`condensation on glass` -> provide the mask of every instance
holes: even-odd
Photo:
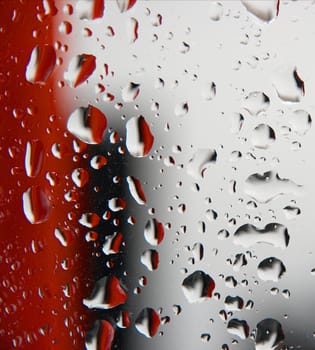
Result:
[[[90,0],[56,1],[43,0],[46,15],[51,14],[51,41],[36,40],[27,55],[23,79],[29,84],[48,89],[59,113],[59,128],[69,144],[58,141],[43,142],[46,136],[25,138],[22,145],[24,171],[29,180],[21,190],[20,199],[25,225],[42,225],[50,221],[55,228],[45,232],[66,250],[74,240],[80,241],[77,249],[90,251],[92,257],[73,261],[55,258],[62,270],[69,270],[74,263],[84,270],[86,265],[91,267],[87,288],[81,288],[81,306],[92,321],[80,332],[68,334],[70,338],[82,337],[85,350],[136,349],[257,349],[314,349],[315,334],[314,297],[315,274],[313,210],[315,194],[314,132],[312,122],[314,112],[315,60],[314,42],[315,36],[315,1],[281,0],[181,1]],[[41,170],[50,158],[67,164],[62,198],[56,204],[49,189],[55,186],[60,175],[55,169]],[[56,220],[52,211],[67,202],[66,225]],[[22,333],[11,335],[12,347],[23,348],[26,341]],[[71,298],[70,285],[63,285],[63,295]],[[45,177],[45,185],[36,183],[39,176]],[[50,129],[57,116],[50,116]],[[40,336],[34,343],[40,345]]]

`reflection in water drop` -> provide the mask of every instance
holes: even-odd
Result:
[[[159,260],[159,255],[157,251],[152,249],[147,249],[149,250],[144,251],[141,256],[140,259],[141,263],[150,271],[156,270],[158,268]]]
[[[295,110],[295,111],[291,113],[288,117],[288,122],[292,130],[299,135],[304,135],[308,132],[311,127],[312,121],[310,114],[304,110]]]
[[[190,159],[187,165],[187,173],[194,178],[197,179],[203,178],[204,176],[205,171],[208,169],[211,164],[216,162],[217,158],[217,154],[215,150],[213,149],[199,149],[194,154],[192,159]]]
[[[131,195],[137,203],[141,205],[145,205],[146,203],[146,197],[140,181],[134,177],[132,176],[128,176],[126,179],[128,184],[129,190],[129,191]]]
[[[38,186],[31,186],[27,191],[23,193],[23,210],[26,217],[28,221],[32,224],[39,224],[43,222],[47,221],[50,209],[50,203],[48,198],[45,192]]]
[[[274,87],[280,99],[285,102],[290,102],[295,103],[300,101],[302,96],[304,96],[305,92],[304,87],[304,82],[300,77],[297,71],[296,67],[288,66],[282,66],[278,68],[274,74],[272,79]]]
[[[284,339],[284,333],[281,325],[278,321],[270,318],[260,321],[257,325],[257,330],[255,342],[256,350],[271,350],[277,347]]]
[[[279,10],[280,0],[258,0],[260,1],[254,0],[241,0],[246,9],[251,13],[261,20],[265,22],[269,22],[273,20],[277,15],[278,17]]]
[[[265,259],[259,263],[257,271],[258,277],[264,281],[272,281],[277,282],[282,276],[286,270],[285,266],[284,265],[281,260],[278,259],[273,257],[268,257],[270,258]]]
[[[254,128],[251,141],[253,145],[257,148],[262,149],[266,149],[271,146],[274,142],[276,137],[275,138],[275,133],[273,129],[269,126],[265,124],[260,124]]]
[[[101,321],[97,320],[93,325],[91,329],[87,331],[85,339],[85,346],[86,350],[111,350],[113,341],[114,340],[115,332],[114,328],[110,322],[106,320]]]
[[[25,169],[27,176],[32,177],[36,177],[39,173],[41,169],[42,165],[44,151],[42,142],[39,140],[35,139],[30,141],[26,143],[25,162]]]
[[[51,74],[55,66],[56,62],[56,54],[54,49],[52,46],[45,44],[47,45],[39,45],[35,47],[32,51],[29,61],[26,68],[26,80],[33,84],[37,83],[38,84],[44,84],[47,80]]]
[[[145,240],[150,244],[154,246],[159,245],[162,241],[164,237],[164,229],[162,223],[157,220],[154,218],[148,220],[145,226],[144,233]]]
[[[288,231],[286,227],[280,224],[276,223],[268,223],[263,229],[259,229],[255,226],[250,224],[246,224],[239,227],[234,234],[234,243],[242,246],[247,248],[256,244],[261,243],[271,244],[272,246],[277,247],[284,249],[288,246],[290,237]]]
[[[122,90],[122,98],[124,102],[133,102],[137,97],[140,91],[140,84],[132,82],[131,82],[125,86]]]
[[[260,92],[254,91],[256,92],[252,92],[247,96],[245,98],[242,105],[244,109],[248,111],[252,116],[256,116],[257,115],[261,112],[266,111],[270,104],[270,100],[269,97],[262,92]]]
[[[102,142],[104,133],[106,129],[107,125],[107,120],[105,115],[97,108],[91,105],[87,107],[82,107],[75,109],[73,113],[70,116],[67,123],[67,129],[76,137],[82,141],[89,144],[98,144]]]
[[[126,145],[129,152],[133,157],[143,157],[147,156],[153,146],[154,138],[148,125],[144,117],[140,116],[141,117],[134,117],[129,120],[126,125]]]
[[[209,275],[202,271],[197,270],[184,279],[182,283],[182,288],[183,292],[189,303],[202,302],[200,301],[206,300],[210,298],[215,287],[215,283],[213,279]]]
[[[89,298],[83,299],[83,304],[89,308],[106,309],[110,309],[125,303],[127,298],[127,295],[119,280],[116,276],[107,276],[100,279],[96,282],[93,290]]]
[[[159,328],[160,324],[160,318],[158,314],[154,309],[150,308],[144,308],[139,314],[136,319],[135,324],[135,326],[138,332],[148,338],[151,338],[155,336]]]
[[[244,192],[255,200],[261,203],[268,203],[273,199],[281,195],[290,194],[296,195],[298,196],[302,195],[302,186],[297,184],[291,180],[283,178],[273,171],[269,171],[262,174],[256,173],[251,175],[246,179],[244,187]]]
[[[96,67],[96,60],[95,56],[87,54],[81,54],[74,57],[70,62],[67,70],[64,74],[64,78],[68,81],[71,86],[75,88],[87,80],[91,76],[94,71]]]
[[[249,333],[249,327],[246,321],[237,319],[234,318],[229,321],[227,327],[227,331],[231,334],[235,335],[242,339],[246,339],[248,337]]]

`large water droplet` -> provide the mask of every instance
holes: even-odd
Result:
[[[118,7],[120,11],[120,12],[124,12],[130,9],[136,2],[136,0],[116,0]]]
[[[153,145],[154,140],[154,136],[152,134],[148,124],[143,116],[134,117],[129,120],[126,125],[126,145],[129,152],[132,156],[137,157],[145,157],[150,151]]]
[[[255,244],[262,243],[270,244],[277,247],[284,249],[288,246],[290,237],[288,231],[286,227],[280,224],[276,223],[268,223],[263,229],[259,229],[255,226],[250,224],[246,224],[239,227],[234,234],[234,244],[241,245],[247,248]]]
[[[137,97],[140,91],[140,84],[132,82],[131,82],[125,86],[122,90],[122,98],[124,102],[130,102],[134,101]]]
[[[160,324],[160,318],[158,314],[154,309],[150,308],[144,308],[138,315],[135,322],[135,326],[138,332],[148,338],[151,338],[155,336],[159,328]]]
[[[215,287],[215,283],[213,279],[209,275],[202,271],[198,270],[191,274],[183,280],[182,285],[183,292],[189,303],[200,302],[206,300],[210,298]]]
[[[90,1],[92,0],[77,0],[75,3],[75,11],[78,18],[85,20],[89,20],[93,19],[100,18],[103,16],[104,8],[104,0],[96,0]]]
[[[285,102],[299,102],[301,98],[305,94],[304,87],[304,82],[300,77],[297,71],[296,67],[288,66],[281,66],[274,74],[272,81],[279,98]]]
[[[105,236],[105,240],[102,249],[104,253],[104,254],[108,255],[112,254],[116,254],[120,252],[121,246],[123,239],[123,234],[120,232],[115,232],[115,233],[111,235]]]
[[[127,295],[119,280],[116,276],[105,276],[97,281],[91,294],[89,298],[83,300],[84,305],[90,308],[104,309],[108,309],[113,308],[126,302]]]
[[[248,337],[249,333],[249,327],[246,321],[245,320],[241,320],[234,318],[229,321],[227,327],[227,331],[231,334],[235,335],[242,339],[246,339]]]
[[[72,87],[76,87],[86,81],[89,77],[94,71],[96,67],[96,60],[95,56],[87,54],[80,54],[71,59],[67,70],[64,74],[64,77],[69,83]]]
[[[262,174],[256,173],[251,175],[246,179],[244,187],[244,192],[255,200],[261,203],[267,203],[273,199],[281,195],[289,194],[298,195],[296,196],[302,195],[302,186],[297,184],[291,180],[283,178],[273,171],[269,171]]]
[[[137,203],[141,205],[145,205],[146,203],[146,197],[140,181],[134,177],[132,176],[128,176],[126,179],[128,184],[129,190],[129,191],[131,195]]]
[[[32,177],[36,177],[39,173],[41,169],[42,165],[43,157],[43,145],[41,141],[36,139],[30,141],[26,143],[25,162],[25,169],[27,176]]]
[[[194,178],[197,179],[203,178],[204,176],[205,171],[209,168],[211,164],[215,163],[217,159],[217,152],[213,149],[199,149],[194,154],[192,159],[190,159],[187,165],[187,173]]]
[[[157,251],[152,249],[147,249],[149,250],[144,251],[141,256],[140,259],[141,263],[150,271],[156,270],[158,268],[159,260],[159,255]]]
[[[270,100],[268,96],[261,92],[254,91],[254,92],[249,93],[245,98],[242,105],[244,109],[248,111],[252,116],[255,116],[264,111],[268,108],[270,104]]]
[[[147,242],[152,245],[155,246],[161,243],[164,237],[164,229],[162,223],[157,220],[154,218],[148,220],[145,226],[144,232],[144,236]]]
[[[251,140],[252,144],[257,148],[262,149],[266,149],[271,146],[274,142],[276,137],[275,134],[274,130],[269,126],[265,124],[260,124],[254,128],[253,133]]]
[[[264,281],[272,281],[277,282],[282,276],[286,270],[285,266],[284,265],[281,260],[278,259],[273,257],[270,257],[265,259],[259,263],[257,271],[258,277]]]
[[[234,296],[227,296],[225,299],[225,308],[229,311],[237,311],[242,309],[244,305],[244,302],[242,298],[238,296],[232,297]]]
[[[55,66],[56,62],[56,55],[55,51],[53,47],[49,45],[38,45],[33,49],[31,54],[30,59],[26,68],[26,80],[32,83],[44,84],[47,80],[51,74]]]
[[[278,16],[280,0],[258,0],[260,1],[254,0],[241,0],[243,4],[249,12],[256,16],[256,17],[265,22],[269,22],[273,20],[276,16]]]
[[[115,334],[115,329],[109,321],[105,320],[100,321],[98,319],[93,325],[93,327],[87,331],[85,340],[85,344],[86,350],[111,350]]]
[[[256,350],[271,350],[276,348],[284,339],[284,333],[281,325],[278,321],[270,318],[260,321],[257,325],[257,331],[255,341]]]
[[[26,217],[29,222],[33,224],[39,224],[46,221],[48,219],[50,208],[50,203],[48,198],[45,192],[38,186],[31,186],[27,191],[23,193],[23,210]]]
[[[102,142],[105,130],[106,130],[107,122],[106,116],[98,109],[90,104],[88,107],[81,107],[76,109],[70,116],[67,123],[67,127],[70,132],[76,137],[82,141],[89,144],[98,144]]]
[[[291,113],[288,117],[288,121],[290,126],[293,131],[299,135],[303,135],[307,133],[311,127],[312,121],[310,114],[304,110],[295,110],[295,111]]]

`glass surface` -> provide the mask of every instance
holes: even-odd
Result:
[[[314,130],[312,122],[314,112],[315,60],[315,1],[255,0],[205,1],[109,0],[0,0],[0,87],[1,128],[0,151],[0,349],[65,349],[106,350],[145,349],[156,350],[178,348],[185,350],[221,349],[227,350],[314,349],[314,293],[315,274],[313,213],[315,193]]]

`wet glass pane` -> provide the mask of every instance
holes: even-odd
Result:
[[[313,183],[315,174],[313,125],[315,73],[314,64],[315,2],[286,0],[167,1],[147,0],[0,0],[0,106],[1,110],[0,129],[0,349],[41,349],[116,350],[138,349],[229,350],[314,349],[314,294],[315,272],[313,218],[315,191]]]

